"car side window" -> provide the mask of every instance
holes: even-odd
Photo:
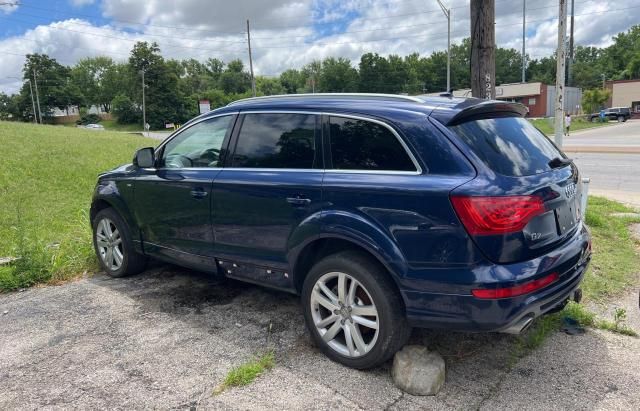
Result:
[[[316,115],[308,114],[276,113],[245,114],[238,137],[235,151],[232,160],[231,167],[250,168],[313,169],[316,152],[315,142],[316,122]]]
[[[220,156],[224,140],[230,126],[233,116],[230,115],[212,118],[193,125],[181,132],[167,143],[164,148],[160,162],[160,167],[171,168],[211,168],[220,167]]]
[[[392,132],[387,127],[370,121],[343,117],[330,116],[329,120],[330,128],[330,141],[331,155],[334,169],[349,170],[409,171],[417,171],[415,166],[404,147]]]

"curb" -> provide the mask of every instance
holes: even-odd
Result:
[[[562,147],[562,151],[567,152],[571,152],[575,153],[579,152],[586,153],[596,153],[619,154],[640,154],[640,146],[636,145],[632,146],[577,146],[566,145]]]

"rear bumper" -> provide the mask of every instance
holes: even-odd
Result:
[[[534,260],[511,265],[484,266],[475,268],[467,272],[459,270],[457,274],[464,277],[472,273],[478,281],[474,284],[468,284],[466,292],[460,286],[457,293],[442,293],[420,292],[415,289],[403,291],[409,321],[412,326],[424,328],[439,328],[459,331],[482,332],[511,332],[527,323],[528,318],[536,318],[552,310],[571,296],[581,283],[591,258],[589,247],[590,235],[586,227],[581,227],[571,240],[558,249]],[[560,274],[560,278],[552,284],[533,293],[511,298],[490,300],[476,298],[470,293],[471,288],[512,286],[516,283],[524,282],[544,276],[553,272]]]

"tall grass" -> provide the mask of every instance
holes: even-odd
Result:
[[[0,143],[3,149],[3,154],[0,160],[0,257],[10,256],[19,258],[11,264],[0,268],[0,291],[12,290],[43,282],[62,281],[97,266],[92,250],[91,235],[88,215],[91,197],[98,173],[129,162],[137,148],[156,145],[157,141],[134,136],[108,132],[102,132],[57,126],[42,126],[20,123],[0,122]]]

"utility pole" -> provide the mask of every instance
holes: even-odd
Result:
[[[451,9],[449,8],[447,9],[440,0],[437,1],[441,8],[444,14],[447,19],[448,28],[447,47],[447,81],[446,92],[448,93],[452,91],[451,89],[450,76],[451,71],[450,66],[450,56],[451,52],[450,48],[451,22]]]
[[[36,71],[34,67],[33,71],[34,81],[36,96],[38,115],[38,121],[41,125],[42,123],[42,116],[40,106],[39,96],[37,82]]]
[[[34,123],[37,123],[36,108],[34,97],[33,89],[31,79],[27,79],[28,84],[29,83],[31,99],[32,103],[33,111],[34,118],[33,119]]]
[[[605,90],[606,86],[606,74],[604,73],[601,74],[602,82],[602,90]]]
[[[525,43],[526,41],[526,0],[523,0],[523,5],[522,28],[522,78],[521,82],[524,83],[526,82],[525,76],[526,68]]]
[[[145,92],[145,87],[146,89],[144,77],[145,75],[144,67],[141,71],[142,83],[142,101],[143,121],[143,129],[144,131],[148,131],[146,125],[147,125],[146,118],[146,111]]]
[[[252,91],[254,98],[256,95],[256,88],[252,59],[251,43],[250,34],[250,26],[249,19],[247,19],[247,39],[248,43],[249,61],[250,66],[251,84]]]
[[[569,48],[569,57],[567,67],[567,77],[566,86],[573,86],[573,75],[574,53],[574,1],[576,0],[571,0],[571,8],[570,25]]]
[[[555,113],[555,142],[558,147],[562,148],[563,138],[564,103],[565,85],[565,71],[566,49],[566,32],[567,0],[559,0],[558,38],[556,58],[557,58],[556,80]]]
[[[495,99],[495,0],[471,0],[470,5],[471,35],[471,88],[473,97],[488,99]]]

